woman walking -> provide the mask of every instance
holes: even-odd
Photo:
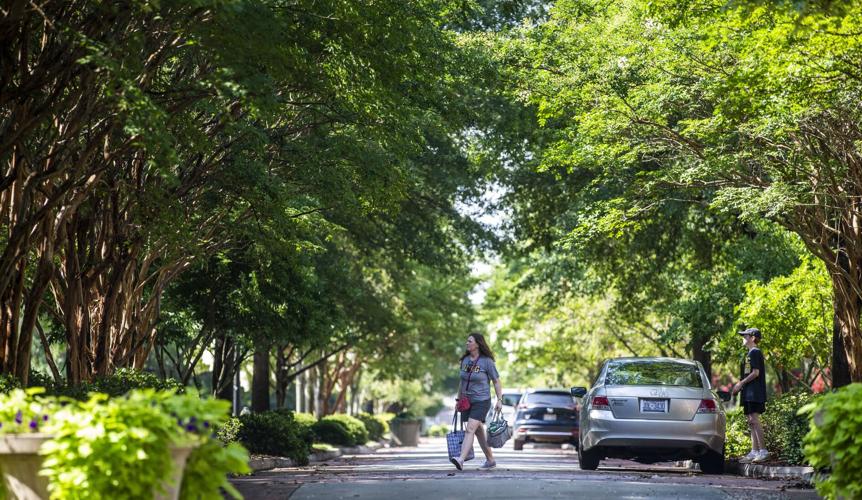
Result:
[[[495,408],[498,412],[502,407],[502,387],[496,367],[494,357],[483,336],[478,333],[472,333],[467,337],[465,354],[461,357],[459,394],[456,406],[459,410],[468,405],[469,408],[461,412],[462,422],[467,421],[460,457],[450,457],[450,460],[458,470],[462,470],[464,462],[473,445],[473,440],[475,435],[486,458],[481,470],[491,470],[497,465],[491,449],[488,445],[484,424],[491,405],[490,385],[493,383],[497,397]]]

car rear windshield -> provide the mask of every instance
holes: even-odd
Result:
[[[671,386],[702,387],[702,383],[698,368],[693,365],[669,362],[645,362],[626,362],[609,364],[606,379],[606,385],[654,385]]]
[[[558,392],[535,392],[527,395],[525,401],[526,404],[535,405],[545,405],[555,407],[565,407],[573,405],[573,399],[568,393]]]
[[[521,398],[521,394],[517,393],[503,393],[503,404],[510,406],[516,406]]]

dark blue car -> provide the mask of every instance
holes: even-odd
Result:
[[[522,450],[525,443],[530,442],[563,443],[570,443],[577,447],[579,434],[579,423],[578,406],[568,390],[544,389],[528,390],[522,397],[517,407],[514,426],[514,450]]]

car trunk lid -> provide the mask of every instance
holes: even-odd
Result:
[[[649,386],[610,386],[605,388],[614,417],[620,419],[681,420],[692,420],[696,413],[705,392],[702,388],[685,387]]]

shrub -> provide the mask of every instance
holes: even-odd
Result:
[[[215,435],[218,440],[225,444],[238,441],[238,436],[241,425],[239,418],[235,417],[230,417],[221,425],[216,427]]]
[[[19,380],[11,375],[7,374],[0,374],[0,394],[8,393],[14,389],[22,388]]]
[[[800,409],[799,413],[810,417],[811,427],[804,439],[804,453],[809,463],[819,471],[831,470],[831,474],[818,474],[815,478],[815,483],[818,493],[828,499],[841,498],[862,498],[862,417],[862,384],[854,383],[824,396]]]
[[[355,418],[345,414],[335,414],[326,416],[320,419],[314,426],[314,431],[317,437],[323,442],[336,445],[349,446],[354,446],[365,444],[368,440],[368,432],[361,420]]]
[[[313,440],[305,428],[296,422],[292,412],[282,411],[269,411],[260,413],[255,413],[239,416],[240,428],[237,435],[239,440],[250,452],[254,453],[289,457],[294,460],[297,464],[306,465]]]
[[[380,441],[388,430],[388,423],[378,416],[363,412],[358,415],[357,418],[362,421],[365,426],[371,441]]]
[[[798,410],[805,405],[817,400],[821,396],[805,391],[793,391],[783,394],[767,403],[765,412],[761,417],[764,429],[764,440],[771,453],[776,457],[789,464],[798,465],[805,463],[805,459],[803,451],[803,440],[809,429],[809,422],[806,416],[798,415]]]
[[[95,378],[94,380],[70,387],[49,387],[49,393],[61,396],[65,396],[80,400],[87,400],[89,394],[95,392],[106,394],[114,397],[123,395],[134,389],[154,389],[160,391],[172,391],[181,392],[186,388],[178,381],[170,378],[163,380],[153,373],[126,368],[120,368],[110,375]]]
[[[295,420],[298,425],[299,425],[303,432],[310,436],[312,440],[316,440],[316,437],[314,433],[314,427],[317,422],[317,418],[313,415],[308,413],[292,412]]]
[[[750,434],[747,420],[740,406],[726,412],[727,422],[726,431],[725,452],[727,457],[738,457],[747,454],[751,448]]]
[[[435,437],[445,437],[449,430],[449,426],[445,424],[436,424],[429,427],[427,431],[428,436]]]

